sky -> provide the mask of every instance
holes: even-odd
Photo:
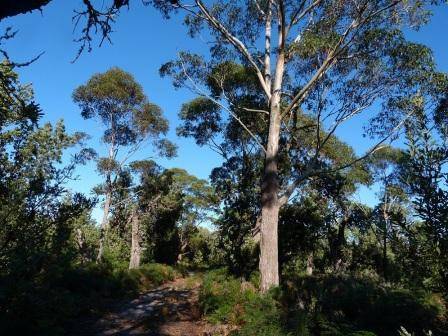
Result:
[[[95,121],[81,119],[79,107],[73,103],[71,96],[74,89],[88,80],[94,73],[103,72],[112,67],[117,66],[131,73],[142,86],[150,101],[159,105],[170,123],[169,139],[176,143],[179,148],[177,157],[171,160],[163,159],[156,160],[165,168],[180,167],[201,178],[208,178],[212,169],[220,164],[220,157],[210,149],[197,146],[193,140],[177,137],[174,130],[179,124],[178,113],[182,104],[194,96],[186,90],[175,90],[168,78],[160,78],[158,71],[162,64],[175,58],[181,50],[204,52],[207,45],[200,39],[192,39],[188,37],[180,17],[173,16],[170,20],[165,20],[154,8],[142,6],[140,1],[132,1],[130,11],[124,10],[116,22],[112,36],[112,44],[105,42],[100,48],[96,42],[91,53],[84,53],[76,62],[72,62],[80,45],[73,41],[79,31],[74,31],[73,17],[75,8],[81,8],[81,1],[53,0],[41,12],[37,11],[0,21],[0,32],[9,26],[18,31],[17,36],[3,46],[15,62],[26,61],[43,52],[42,56],[30,66],[19,68],[18,72],[22,83],[32,83],[36,100],[40,105],[44,114],[43,121],[55,122],[60,119],[64,120],[68,132],[83,131],[91,136],[88,144],[104,154],[105,147],[99,140],[104,129]],[[448,5],[436,9],[431,22],[417,32],[413,31],[405,33],[410,40],[426,44],[432,49],[440,71],[448,72]],[[78,180],[69,183],[69,187],[75,191],[90,194],[92,187],[102,181],[95,170],[95,165],[92,163],[77,169]],[[359,120],[343,126],[336,135],[354,147],[358,154],[363,154],[372,144],[361,137]],[[362,187],[357,197],[368,204],[375,201],[375,192]],[[136,158],[140,159],[151,155],[150,148],[144,148]],[[98,206],[94,211],[93,217],[99,219],[101,210]]]

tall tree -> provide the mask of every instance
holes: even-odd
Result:
[[[409,146],[404,167],[404,179],[409,191],[417,216],[423,221],[416,232],[423,238],[420,243],[423,247],[426,263],[431,265],[434,271],[435,286],[446,290],[448,281],[448,228],[448,209],[446,205],[448,200],[446,168],[448,164],[448,156],[447,127],[445,122],[447,114],[446,100],[442,100],[433,120],[423,114],[422,100],[418,100],[414,107],[417,111],[416,117],[408,123],[407,137]]]
[[[380,201],[374,212],[379,221],[378,225],[382,250],[382,264],[383,276],[387,281],[388,271],[388,260],[387,256],[388,242],[392,238],[394,231],[394,218],[399,213],[403,213],[404,205],[407,199],[407,196],[404,189],[399,172],[399,169],[405,156],[403,151],[397,148],[388,146],[379,150],[369,158],[369,165],[374,181],[379,184],[380,189],[378,195]]]
[[[261,181],[261,241],[260,256],[261,288],[265,291],[279,283],[277,230],[279,209],[297,192],[297,188],[311,176],[324,173],[327,169],[321,156],[331,137],[341,124],[365,111],[371,112],[370,133],[379,141],[366,155],[379,147],[381,142],[394,135],[408,116],[397,104],[419,90],[425,94],[428,92],[425,84],[434,78],[434,67],[431,52],[423,46],[406,41],[400,29],[404,27],[417,27],[429,17],[424,1],[357,1],[323,0],[294,2],[279,0],[257,1],[214,1],[205,3],[200,0],[190,2],[154,0],[150,1],[167,16],[183,10],[188,31],[193,37],[206,29],[211,40],[210,58],[181,52],[179,60],[169,63],[162,68],[163,73],[173,75],[175,87],[187,86],[202,97],[202,113],[215,118],[209,122],[219,122],[221,116],[230,116],[253,139],[265,157]],[[295,151],[304,164],[299,167],[291,167],[292,173],[282,177],[279,167],[280,152],[295,140],[297,129],[309,127],[308,137],[314,137],[314,149],[304,152]],[[257,102],[238,99],[245,87],[235,88],[227,78],[235,73],[217,65],[230,61],[235,63],[258,81],[250,89],[257,94]],[[249,121],[254,113],[264,131],[257,135]],[[300,120],[300,115],[306,115],[314,121],[309,125]],[[343,169],[354,162],[342,162],[335,169]],[[374,104],[381,107],[375,116],[370,108]],[[322,136],[322,128],[327,128],[327,136]],[[215,90],[210,90],[207,84],[212,84]]]
[[[111,204],[114,187],[120,172],[133,154],[137,152],[145,142],[152,138],[154,147],[159,150],[159,154],[169,157],[175,155],[175,146],[167,140],[161,137],[168,132],[168,122],[162,115],[161,109],[156,105],[149,102],[140,85],[135,80],[132,75],[118,68],[113,68],[103,73],[95,74],[86,84],[79,87],[73,92],[73,99],[81,109],[81,115],[86,119],[97,118],[105,128],[102,140],[108,145],[108,155],[98,160],[98,170],[105,178],[100,192],[105,196],[99,249],[96,261],[101,261],[104,251],[104,239],[108,225]]]

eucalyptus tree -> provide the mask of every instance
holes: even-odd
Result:
[[[241,131],[247,132],[264,155],[264,169],[262,173],[261,202],[261,251],[260,256],[261,286],[263,291],[279,283],[278,266],[277,229],[279,210],[310,176],[326,172],[325,163],[320,157],[331,136],[346,121],[366,111],[371,118],[368,133],[378,141],[368,153],[378,148],[380,143],[395,135],[407,116],[398,103],[409,98],[419,90],[424,94],[428,93],[426,84],[435,78],[431,51],[424,46],[406,41],[401,29],[405,27],[418,27],[429,18],[425,1],[367,1],[363,0],[347,1],[334,0],[296,1],[271,0],[265,1],[171,1],[154,0],[150,2],[167,16],[183,11],[188,32],[193,36],[204,36],[210,46],[210,54],[206,56],[180,52],[179,59],[164,66],[162,71],[173,76],[175,87],[187,86],[201,96],[202,108],[199,112],[216,122],[226,115],[234,118]],[[303,127],[310,127],[309,137],[315,138],[313,150],[295,153],[307,163],[284,178],[279,173],[279,151],[293,141],[296,131]],[[239,100],[239,90],[229,90],[228,70],[216,71],[218,65],[231,60],[258,80],[253,88],[259,98],[255,106]],[[262,134],[256,134],[247,121],[257,119],[263,128]],[[311,126],[298,121],[300,115],[311,116],[314,122]],[[349,166],[353,162],[341,162],[337,170]],[[211,83],[217,89],[212,91],[206,85]],[[327,130],[327,136],[321,137],[323,128]],[[364,132],[360,129],[353,133],[360,134]],[[234,107],[241,113],[235,115]]]
[[[135,268],[139,266],[143,256],[143,249],[150,253],[152,258],[158,261],[163,261],[171,263],[180,262],[189,247],[191,235],[198,225],[210,221],[209,217],[216,203],[216,198],[213,193],[213,189],[208,185],[207,181],[200,179],[179,168],[164,169],[151,160],[131,162],[131,170],[139,176],[139,181],[133,189],[135,201],[129,219],[132,229],[130,268]]]
[[[96,118],[105,129],[102,139],[108,147],[108,153],[106,157],[99,158],[97,162],[97,169],[104,178],[104,183],[98,190],[105,197],[103,216],[101,224],[101,235],[97,261],[101,261],[104,250],[104,237],[107,229],[114,187],[120,172],[132,156],[146,143],[151,139],[154,148],[160,153],[157,154],[169,157],[175,155],[175,146],[162,136],[168,132],[168,121],[163,117],[161,109],[155,104],[149,102],[140,84],[137,83],[132,75],[118,68],[112,68],[106,72],[93,75],[85,84],[78,87],[73,94],[73,100],[80,106],[82,117],[86,119]]]
[[[214,188],[212,188],[206,180],[200,179],[195,176],[191,175],[183,169],[175,168],[167,170],[167,173],[172,174],[173,183],[171,188],[172,192],[177,192],[181,194],[182,206],[182,212],[177,224],[179,231],[180,248],[177,258],[177,262],[181,262],[191,249],[191,242],[200,225],[209,225],[213,222],[217,207],[218,199],[214,192]]]
[[[195,91],[217,105],[220,114],[232,115],[243,130],[251,136],[265,155],[265,166],[261,191],[262,215],[261,269],[263,290],[278,283],[277,248],[277,233],[278,211],[309,177],[323,172],[320,154],[327,144],[327,137],[320,137],[320,131],[324,126],[331,135],[346,121],[364,112],[371,112],[370,107],[382,106],[372,121],[370,135],[377,136],[379,141],[372,151],[398,129],[408,114],[397,106],[399,101],[410,97],[419,89],[424,95],[423,82],[432,80],[433,65],[430,52],[421,45],[406,42],[400,30],[405,27],[417,27],[428,20],[427,4],[436,4],[442,1],[411,0],[377,1],[304,0],[296,2],[277,0],[234,1],[230,3],[218,0],[205,3],[200,0],[184,1],[150,0],[143,4],[152,4],[168,16],[176,12],[184,12],[188,32],[194,36],[205,29],[212,56],[204,59],[195,55],[182,54],[177,66],[178,73],[183,74],[176,85],[182,85],[189,80]],[[201,86],[209,77],[203,73],[224,60],[233,60],[251,70],[258,83],[256,88],[263,98],[263,107],[254,107],[235,100],[226,90],[222,76],[214,76],[218,87],[222,87],[219,96],[203,90]],[[316,120],[314,127],[315,147],[311,153],[299,153],[308,163],[304,168],[283,180],[278,170],[279,152],[285,145],[281,140],[283,134],[293,134],[297,127],[291,127],[299,113],[312,114]],[[96,10],[90,1],[83,1],[87,8],[79,13],[78,18],[86,17],[87,25],[80,40],[83,46],[90,46],[92,28],[99,30],[102,40],[109,38],[112,23],[119,12],[129,1],[110,1],[103,11]],[[263,136],[259,138],[241,117],[229,111],[232,104],[247,115],[267,112]],[[343,162],[340,169],[351,163]]]
[[[374,211],[374,215],[378,218],[379,224],[376,228],[379,234],[379,239],[381,243],[382,255],[382,267],[384,279],[387,279],[388,273],[388,259],[387,255],[388,247],[388,241],[393,239],[396,233],[396,227],[405,219],[406,213],[405,209],[408,198],[406,194],[405,185],[402,183],[400,171],[405,155],[403,150],[389,146],[380,149],[369,158],[368,163],[369,169],[375,182],[379,185],[380,189],[377,195],[379,199],[379,203]]]

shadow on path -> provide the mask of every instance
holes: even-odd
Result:
[[[197,284],[189,289],[186,283],[186,279],[177,279],[177,280],[142,294],[136,299],[127,303],[123,303],[116,309],[112,312],[104,316],[83,330],[78,330],[77,335],[91,336],[96,335],[134,335],[165,336],[202,336],[207,335],[206,329],[206,325],[201,319],[201,315],[198,306],[198,297],[199,285]]]

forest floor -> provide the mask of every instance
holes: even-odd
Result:
[[[120,302],[101,318],[95,321],[91,321],[79,326],[76,334],[88,336],[99,335],[138,335],[161,336],[207,336],[213,333],[212,327],[202,319],[198,303],[198,298],[201,282],[198,277],[193,276],[185,278],[180,278],[149,291],[140,294],[136,299],[126,302]]]

